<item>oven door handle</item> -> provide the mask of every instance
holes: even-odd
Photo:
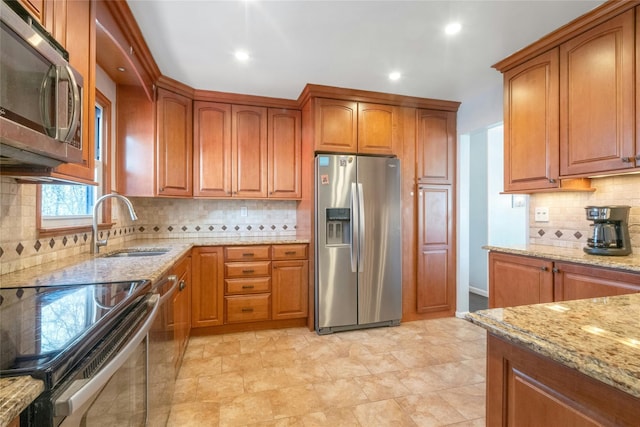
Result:
[[[155,294],[149,298],[148,303],[152,308],[144,323],[132,338],[128,340],[127,344],[93,377],[74,381],[55,401],[54,406],[54,416],[70,416],[82,409],[87,403],[91,403],[96,396],[116,372],[136,350],[138,346],[146,337],[157,315],[160,305],[160,299],[159,295]]]

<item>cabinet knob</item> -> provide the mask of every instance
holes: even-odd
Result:
[[[539,270],[544,271],[548,271],[548,268],[545,266],[543,266],[539,268],[541,269]]]
[[[640,153],[636,155],[635,158],[636,161],[640,161]]]
[[[555,184],[556,183],[556,179],[550,178],[548,179],[549,183]]]
[[[560,270],[558,268],[554,267],[552,270],[553,273],[558,273]]]
[[[632,161],[633,160],[629,157],[625,157],[627,156],[621,158],[621,159],[623,163],[631,163]]]
[[[179,284],[179,290],[182,291],[186,288],[186,284],[184,280],[181,280]]]

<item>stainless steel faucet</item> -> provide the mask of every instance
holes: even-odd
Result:
[[[100,246],[106,246],[108,238],[102,239],[98,239],[98,207],[103,201],[109,198],[116,198],[124,202],[127,206],[132,220],[134,221],[138,219],[131,201],[124,196],[114,193],[104,195],[97,199],[93,208],[92,231],[91,254],[98,254]]]

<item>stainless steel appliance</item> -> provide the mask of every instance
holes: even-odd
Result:
[[[52,168],[64,162],[82,162],[81,122],[83,78],[69,65],[67,52],[15,1],[10,2],[0,1],[0,8],[0,121],[0,166],[4,169],[15,167]]]
[[[116,425],[145,426],[147,415],[147,334],[159,310],[160,296],[151,292],[149,281],[134,281],[97,284],[8,288],[0,289],[0,376],[30,375],[43,380],[46,389],[21,415],[21,426],[111,426]]]
[[[629,206],[585,206],[587,220],[593,221],[592,228],[592,237],[587,239],[587,246],[583,248],[585,253],[598,255],[617,255],[621,256],[630,254],[632,252],[629,232],[628,228]]]
[[[332,155],[318,154],[315,159],[316,232],[315,259],[316,263],[315,292],[316,309],[315,326],[317,333],[323,334],[344,330],[378,326],[399,325],[402,313],[401,282],[401,210],[400,187],[400,161],[394,158],[347,155]]]

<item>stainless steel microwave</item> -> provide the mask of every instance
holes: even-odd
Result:
[[[69,65],[68,54],[16,1],[8,2],[1,0],[0,6],[0,168],[25,167],[39,167],[52,168],[62,163],[79,163],[82,159],[82,76]]]

